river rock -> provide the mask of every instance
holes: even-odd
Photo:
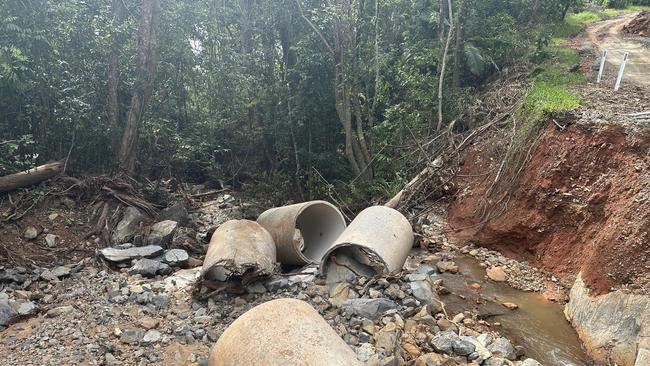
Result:
[[[140,224],[145,220],[145,216],[135,207],[128,207],[125,212],[121,221],[117,225],[111,237],[112,243],[117,244],[124,243],[130,239],[136,234],[137,234],[140,228]]]
[[[159,218],[161,220],[169,220],[177,222],[180,226],[186,226],[190,220],[188,211],[184,203],[180,201],[178,201],[166,208],[160,213]]]
[[[445,356],[435,353],[430,353],[423,355],[418,358],[415,363],[415,366],[429,366],[434,365],[432,366],[444,365],[447,359]]]
[[[483,362],[481,366],[508,366],[509,364],[507,360],[503,358],[499,357],[491,357]]]
[[[517,304],[509,302],[505,302],[501,304],[503,305],[503,306],[511,310],[514,310],[518,308],[519,306]]]
[[[409,283],[410,288],[414,297],[418,300],[428,305],[430,312],[434,314],[442,311],[442,306],[438,295],[433,289],[430,282],[427,280],[423,281],[414,281]]]
[[[517,366],[542,366],[542,364],[535,360],[530,358],[527,359],[518,363],[517,362]],[[646,365],[650,365],[650,358],[649,360],[648,358],[649,363],[644,364]]]
[[[391,300],[385,298],[369,299],[365,299],[351,299],[344,301],[342,306],[345,311],[350,314],[359,316],[359,317],[371,319],[377,319],[385,312],[389,310],[397,309],[398,305]]]
[[[454,351],[454,343],[460,341],[459,337],[456,333],[449,331],[444,331],[439,333],[432,337],[429,343],[433,348],[436,352],[451,355]]]
[[[436,265],[438,269],[441,273],[447,272],[452,273],[458,273],[459,269],[458,265],[457,265],[452,261],[441,261],[436,264]]]
[[[69,267],[63,266],[59,266],[50,270],[48,269],[41,273],[40,277],[45,280],[53,282],[57,281],[62,277],[68,276],[69,275],[71,271]]]
[[[159,342],[162,336],[162,335],[159,331],[153,330],[148,330],[141,341],[145,344],[151,344]]]
[[[151,227],[151,231],[147,239],[147,245],[157,245],[165,248],[169,246],[177,229],[178,225],[176,221],[169,220],[165,220],[155,224]]]
[[[505,282],[507,279],[507,275],[503,267],[497,266],[496,267],[492,267],[487,270],[487,275],[490,280],[497,282]]]
[[[66,305],[68,306],[61,306],[53,308],[47,311],[46,316],[46,317],[51,318],[57,317],[63,315],[71,313],[75,310],[72,306]]]
[[[39,236],[39,231],[33,226],[28,226],[25,230],[23,236],[25,239],[32,240]]]
[[[503,337],[495,339],[487,348],[492,354],[501,357],[505,358],[509,360],[516,360],[516,351],[515,349],[509,340]]]
[[[0,300],[0,327],[6,326],[13,317],[16,316],[16,313],[7,300]]]
[[[171,249],[166,251],[163,257],[164,262],[170,265],[175,266],[182,264],[188,261],[189,255],[186,250],[180,249]]]
[[[53,234],[47,234],[45,237],[45,241],[47,246],[51,248],[55,247],[57,243],[57,236]]]
[[[118,262],[130,260],[134,259],[156,257],[163,253],[163,248],[159,246],[146,246],[142,247],[118,248],[105,248],[100,251],[100,255],[109,261],[114,262]]]
[[[171,268],[165,263],[156,260],[144,258],[136,261],[133,266],[129,269],[129,273],[134,274],[139,274],[146,277],[153,277],[159,274],[167,274],[171,272]]]
[[[35,313],[37,309],[36,305],[32,302],[30,301],[26,301],[28,302],[21,303],[18,307],[17,312],[18,314],[23,316],[30,315]]]
[[[462,339],[454,340],[452,344],[453,353],[462,356],[466,356],[474,352],[475,352],[476,348],[474,344],[471,342],[465,339],[461,338]]]
[[[580,275],[579,274],[569,294],[570,301],[565,307],[564,313],[575,329],[588,352],[594,359],[613,364],[624,365],[637,365],[637,349],[650,349],[650,296],[632,294],[619,290],[595,297],[591,296]]]

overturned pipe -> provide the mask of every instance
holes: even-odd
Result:
[[[278,261],[284,264],[300,265],[310,263],[319,263],[324,253],[329,249],[336,238],[342,233],[346,226],[343,216],[336,207],[325,201],[311,201],[267,210],[260,215],[257,222],[270,232],[276,244]]]
[[[308,365],[315,366],[359,366],[363,364],[357,360],[355,353],[308,303],[298,300],[285,298],[267,302],[257,306],[243,314],[230,325],[221,336],[210,352],[208,366]]]
[[[396,272],[401,270],[412,247],[414,236],[410,223],[403,215],[394,209],[383,206],[374,206],[364,210],[353,220],[345,231],[338,237],[333,245],[323,257],[320,268],[321,273],[327,277],[327,283],[339,282],[349,278],[359,276],[372,277],[378,274],[386,274]]]
[[[222,224],[212,235],[201,273],[202,278],[209,280],[226,282],[230,280],[241,281],[244,285],[259,277],[267,276],[273,273],[276,260],[276,248],[272,237],[264,228],[254,221],[244,220],[231,220]]]

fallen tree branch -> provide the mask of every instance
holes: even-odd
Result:
[[[49,163],[21,172],[1,177],[0,178],[0,193],[14,190],[20,188],[31,186],[53,177],[61,173],[63,169],[63,162],[59,161]]]

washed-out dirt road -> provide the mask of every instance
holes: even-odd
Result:
[[[615,18],[602,21],[590,25],[581,36],[583,44],[588,44],[601,54],[604,49],[608,52],[606,69],[605,71],[606,75],[616,75],[624,57],[624,53],[628,51],[629,55],[622,84],[633,83],[637,85],[650,88],[650,39],[637,36],[625,35],[622,30],[624,26],[630,22],[638,13],[627,13]]]

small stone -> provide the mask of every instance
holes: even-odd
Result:
[[[123,217],[117,225],[112,234],[111,239],[112,243],[119,244],[126,242],[135,236],[138,232],[140,228],[140,225],[146,218],[137,208],[133,207],[128,207],[124,213]]]
[[[374,346],[371,344],[367,343],[363,343],[358,347],[356,348],[356,352],[358,360],[362,362],[367,362],[372,356],[376,354],[376,350]]]
[[[436,352],[442,353],[450,355],[453,353],[453,346],[455,341],[460,341],[459,337],[456,333],[449,331],[445,331],[437,334],[430,340],[430,344]]]
[[[542,364],[535,360],[531,358],[528,358],[518,364],[518,366],[542,366]],[[645,363],[641,363],[642,366]],[[638,364],[638,360],[637,358],[637,362]],[[650,359],[647,360],[650,361]]]
[[[435,353],[429,353],[424,355],[423,355],[418,358],[415,363],[415,366],[433,366],[444,365],[447,359],[447,358],[442,355]]]
[[[514,310],[518,308],[519,306],[517,304],[509,302],[505,302],[501,304],[503,305],[503,306],[511,310]]]
[[[416,346],[410,343],[404,343],[400,346],[412,357],[410,358],[416,359],[422,354],[421,349]]]
[[[117,248],[105,248],[100,251],[100,255],[110,262],[119,262],[126,261],[134,259],[155,257],[163,253],[163,249],[159,246],[145,246],[143,247]]]
[[[59,216],[59,214],[57,213],[53,213],[49,215],[48,214],[48,219],[51,221],[55,221]]]
[[[461,356],[466,356],[474,352],[476,348],[474,344],[468,341],[461,339],[457,340],[452,341],[452,348],[454,353]]]
[[[115,366],[119,365],[118,360],[110,353],[106,353],[104,356],[106,366]]]
[[[123,331],[122,330],[120,337],[120,342],[127,344],[133,345],[138,343],[142,337],[142,331],[138,329],[127,329]]]
[[[496,267],[492,267],[487,270],[487,275],[490,280],[497,282],[505,282],[507,279],[507,275],[503,267],[497,266]]]
[[[351,299],[344,301],[342,307],[347,313],[370,319],[377,319],[386,311],[399,308],[397,304],[391,300],[383,298],[379,298],[375,299]]]
[[[516,360],[516,351],[510,341],[505,338],[501,337],[494,340],[491,344],[487,346],[488,350],[493,354],[510,360]]]
[[[447,272],[452,273],[458,273],[459,269],[458,265],[457,265],[452,261],[441,261],[436,264],[436,265],[438,269],[441,273]]]
[[[171,249],[166,251],[163,257],[164,262],[170,265],[175,266],[182,264],[189,260],[189,255],[186,250],[180,249]]]
[[[177,230],[178,224],[176,221],[169,220],[165,220],[155,224],[151,227],[151,231],[147,239],[147,245],[157,245],[166,248],[171,244],[174,234]]]
[[[47,317],[52,318],[57,317],[61,315],[72,313],[75,309],[71,306],[67,305],[68,306],[62,306],[56,307],[47,311],[46,316]]]
[[[45,241],[47,246],[51,248],[55,247],[57,243],[57,236],[53,234],[47,234],[45,237]]]
[[[24,303],[21,303],[17,310],[18,314],[23,316],[28,315],[34,314],[37,309],[36,305],[33,302],[29,301]]]
[[[162,336],[160,332],[155,330],[149,330],[144,336],[142,340],[142,342],[146,344],[150,344],[159,342]]]
[[[57,281],[62,277],[68,276],[70,273],[70,268],[63,266],[59,266],[49,270],[45,270],[45,271],[41,273],[40,277],[45,280],[53,282]]]
[[[171,268],[166,263],[158,262],[160,261],[144,258],[136,261],[133,266],[129,269],[129,273],[134,274],[139,274],[143,276],[149,277],[153,277],[159,274],[167,274],[171,272]]]
[[[159,320],[151,317],[146,317],[139,320],[139,324],[146,330],[150,330],[158,327],[159,323]]]
[[[24,234],[23,235],[25,239],[31,240],[35,239],[39,234],[39,231],[33,226],[28,226],[25,230]]]

